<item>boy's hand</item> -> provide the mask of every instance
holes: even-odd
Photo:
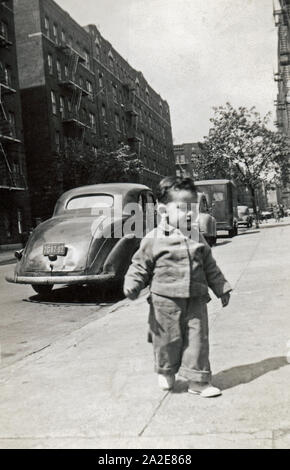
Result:
[[[230,298],[230,294],[229,292],[227,293],[222,295],[221,298],[222,306],[225,307],[228,305]]]
[[[124,295],[131,300],[133,300],[137,299],[137,298],[139,294],[139,293],[133,290],[131,291],[127,289],[122,290],[124,291]]]

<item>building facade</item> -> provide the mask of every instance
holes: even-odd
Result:
[[[276,124],[278,131],[283,133],[289,140],[289,149],[290,147],[290,0],[280,0],[280,8],[275,10],[274,11],[274,20],[277,27],[278,35],[278,66],[277,71],[274,75],[274,79],[277,83],[278,89],[277,99],[275,103],[276,107]],[[290,208],[290,184],[286,184],[281,191],[281,198],[283,203]],[[290,173],[290,154],[289,156],[289,175]]]
[[[94,24],[83,28],[52,0],[15,0],[15,22],[20,83],[24,118],[24,129],[27,157],[29,185],[31,192],[32,211],[34,218],[46,218],[50,216],[57,198],[65,188],[65,176],[63,168],[62,156],[71,142],[77,142],[80,148],[92,149],[97,158],[99,149],[115,150],[123,145],[129,145],[144,165],[144,169],[138,180],[154,189],[162,176],[174,173],[174,158],[169,106],[148,84],[141,72],[134,70],[128,63],[99,32]]]
[[[174,145],[175,167],[176,175],[184,177],[190,177],[194,179],[198,176],[195,169],[194,164],[194,159],[199,156],[203,155],[202,147],[200,143],[182,143],[184,144]]]
[[[19,87],[14,23],[13,0],[0,1],[0,249],[18,245],[22,243],[24,233],[30,229],[31,223],[30,219],[29,200],[27,185],[25,155],[23,141],[23,131],[21,107],[21,100]]]

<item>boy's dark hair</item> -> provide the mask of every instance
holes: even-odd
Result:
[[[190,177],[184,178],[173,176],[169,176],[161,180],[157,189],[157,198],[159,202],[166,204],[171,201],[170,194],[172,191],[187,190],[191,191],[195,195],[197,195],[197,191],[193,180]]]

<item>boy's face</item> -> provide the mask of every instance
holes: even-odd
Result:
[[[165,205],[165,209],[169,224],[180,229],[182,231],[189,231],[193,223],[198,221],[198,204],[197,195],[188,190],[182,189],[184,190],[172,190],[170,193],[170,201]]]

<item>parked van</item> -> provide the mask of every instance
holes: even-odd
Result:
[[[217,236],[216,229],[216,221],[214,217],[210,213],[210,211],[206,196],[204,193],[198,192],[199,214],[199,223],[200,231],[203,235],[210,246],[216,245]]]
[[[237,192],[235,184],[231,180],[223,179],[218,180],[210,180],[196,181],[195,184],[198,192],[203,192],[206,196],[211,214],[216,220],[216,231],[228,231],[229,236],[232,237],[238,234],[238,222],[237,199]]]

